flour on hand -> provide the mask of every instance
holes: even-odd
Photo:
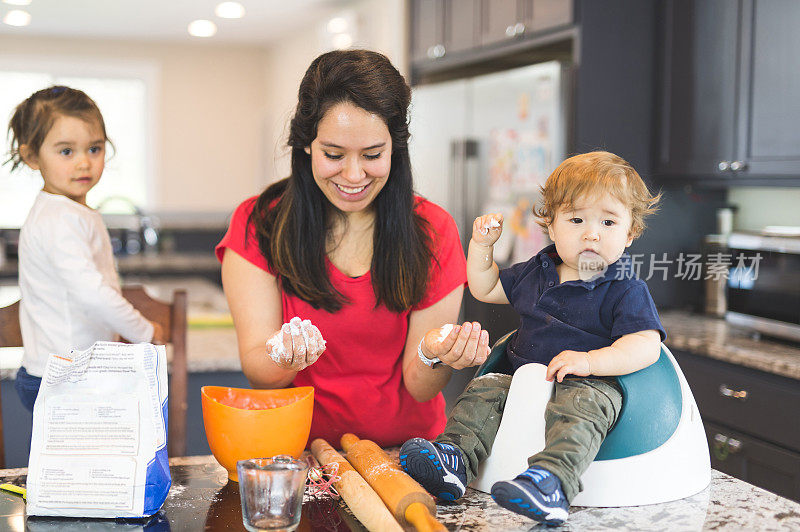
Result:
[[[452,324],[445,324],[440,330],[440,334],[437,340],[440,343],[444,341],[453,329],[455,326]]]
[[[500,224],[493,216],[488,222],[483,224],[480,229],[481,234],[488,234],[489,230],[493,228],[500,228]]]
[[[316,361],[325,349],[326,343],[317,327],[312,324],[310,320],[302,320],[295,315],[288,323],[284,323],[279,331],[266,342],[267,350],[271,358],[277,363],[291,366],[295,353],[301,357],[307,354],[308,360],[304,367]],[[292,338],[293,348],[291,352],[287,352],[283,340],[285,332]]]

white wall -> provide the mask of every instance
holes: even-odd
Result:
[[[153,203],[150,208],[169,211],[215,211],[230,210],[244,197],[257,189],[264,173],[263,140],[263,119],[265,108],[264,49],[258,47],[228,46],[212,46],[206,43],[190,44],[174,44],[1,36],[0,44],[1,53],[23,59],[86,63],[90,61],[154,65],[158,85],[155,89],[156,128]],[[109,130],[112,140],[115,132]]]
[[[304,72],[313,59],[327,50],[322,32],[327,19],[309,23],[306,30],[294,33],[268,49],[264,66],[267,82],[267,107],[265,121],[266,135],[264,149],[267,156],[267,169],[264,186],[289,174],[289,153],[286,144],[289,122],[297,102],[297,91]],[[384,53],[403,74],[407,75],[407,54],[405,49],[407,17],[404,0],[364,0],[354,3],[347,8],[354,13],[359,33],[352,47],[367,48]]]
[[[0,53],[14,57],[85,62],[89,61],[147,63],[156,66],[158,83],[155,102],[157,131],[153,208],[160,211],[206,211],[229,212],[242,200],[261,191],[266,184],[287,175],[289,166],[287,154],[285,129],[294,108],[300,79],[312,59],[328,49],[322,32],[328,17],[338,14],[334,11],[312,13],[305,28],[297,30],[267,46],[218,45],[208,41],[188,44],[30,37],[0,36]],[[357,38],[353,46],[374,49],[386,54],[403,74],[407,73],[405,43],[407,21],[405,0],[357,0],[343,5],[342,10],[353,14],[358,26]]]

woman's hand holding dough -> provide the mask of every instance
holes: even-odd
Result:
[[[308,320],[302,320],[298,317],[293,317],[288,323],[284,323],[279,331],[266,342],[267,353],[278,366],[286,370],[299,371],[313,364],[325,351],[326,343],[317,327]]]
[[[423,339],[423,354],[431,358],[438,357],[441,361],[454,369],[461,369],[482,364],[486,359],[490,351],[488,331],[482,330],[479,322],[466,322],[461,326],[449,324],[444,327],[430,330]]]

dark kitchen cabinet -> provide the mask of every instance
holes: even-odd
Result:
[[[735,117],[737,81],[737,44],[740,7],[738,2],[727,0],[702,0],[694,2],[678,1],[665,3],[661,19],[665,32],[662,41],[662,93],[659,104],[661,134],[656,165],[660,172],[670,174],[708,174],[717,172],[719,161],[732,160],[735,148]]]
[[[445,52],[444,45],[444,22],[445,0],[414,0],[411,4],[411,20],[413,21],[411,29],[411,56],[413,61],[432,59],[443,56]]]
[[[791,451],[711,422],[704,422],[705,429],[710,448],[711,465],[715,469],[795,501],[800,501],[800,453]]]
[[[659,19],[661,56],[658,107],[659,135],[656,151],[656,172],[665,176],[712,176],[730,180],[762,176],[800,176],[800,128],[795,127],[800,118],[800,69],[791,68],[800,52],[800,37],[794,26],[800,18],[800,2],[788,0],[664,0]]]
[[[447,52],[456,53],[475,48],[479,42],[479,34],[481,7],[481,0],[447,0],[445,14],[445,47]]]
[[[411,4],[411,53],[412,61],[435,61],[454,53],[475,48],[478,44],[481,7],[481,0],[414,0]]]
[[[483,0],[482,4],[480,44],[486,46],[521,38],[531,34],[568,25],[573,22],[573,0]]]
[[[570,26],[573,22],[573,0],[410,0],[411,59],[413,64],[429,66],[455,54],[465,60],[487,48],[496,48],[505,44],[514,44],[546,31]]]
[[[480,44],[484,46],[493,44],[515,38],[524,34],[526,28],[524,22],[525,8],[524,3],[517,0],[492,0],[483,2]]]
[[[800,501],[800,425],[797,421],[797,413],[800,409],[800,381],[739,366],[678,350],[673,350],[693,393],[703,420],[709,443],[714,468],[785,497]]]
[[[800,70],[797,66],[800,53],[800,34],[797,30],[797,25],[800,20],[800,3],[795,0],[756,0],[744,3],[742,39],[743,75],[740,81],[740,92],[744,95],[739,123],[740,135],[739,156],[747,166],[745,170],[756,175],[800,175]]]
[[[483,0],[483,4],[480,45],[490,45],[524,37],[525,35],[568,25],[573,22],[573,0]]]
[[[523,2],[523,21],[528,31],[536,32],[553,29],[558,27],[570,25],[573,21],[573,10],[574,6],[572,0],[527,0]]]

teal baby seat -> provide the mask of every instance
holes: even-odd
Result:
[[[660,358],[652,365],[639,371],[616,378],[622,390],[623,405],[616,423],[609,432],[593,462],[581,477],[585,489],[570,502],[578,506],[628,506],[666,502],[690,496],[704,489],[710,481],[710,462],[705,434],[696,404],[684,376],[668,348],[662,344]],[[471,485],[478,490],[488,492],[495,481],[512,478],[527,467],[527,458],[544,448],[544,409],[553,389],[553,383],[545,380],[546,366],[539,364],[528,364],[519,368],[514,374],[503,416],[491,454],[480,467],[477,477]],[[513,330],[495,343],[489,356],[476,373],[476,377],[492,373],[512,374],[512,369],[505,354]]]
[[[663,346],[659,359],[649,367],[627,375],[616,377],[623,394],[623,405],[617,421],[602,444],[595,460],[604,460],[617,459],[640,454],[653,450],[665,443],[674,432],[679,423],[682,409],[682,401],[681,388],[677,373]],[[505,354],[507,344],[515,330],[496,341],[488,358],[476,373],[476,377],[491,373],[511,373],[511,367]]]

